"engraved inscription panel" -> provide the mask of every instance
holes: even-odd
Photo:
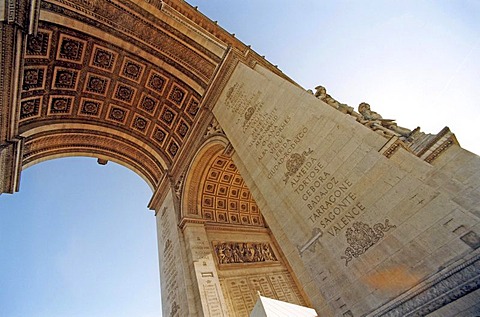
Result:
[[[274,273],[246,275],[248,276],[221,279],[221,281],[228,303],[230,312],[237,317],[248,317],[258,297],[257,290],[263,296],[303,306],[306,304],[303,299],[290,274],[286,271],[282,271]]]

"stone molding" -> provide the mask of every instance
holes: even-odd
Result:
[[[392,317],[415,316],[425,316],[446,305],[480,288],[480,252],[475,252],[475,255],[468,260],[449,268],[442,270],[418,286],[398,297],[389,303],[367,315],[368,316],[385,316]]]
[[[204,219],[198,218],[183,218],[180,222],[180,224],[178,225],[181,230],[183,230],[190,224],[201,224],[201,225],[205,224],[206,221]]]

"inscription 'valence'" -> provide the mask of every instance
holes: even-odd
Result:
[[[392,228],[396,228],[396,225],[390,225],[388,219],[386,219],[384,224],[380,223],[374,224],[372,229],[368,224],[361,222],[355,222],[352,227],[347,229],[346,234],[347,241],[350,246],[346,248],[345,252],[345,256],[340,257],[345,260],[345,266],[348,266],[348,264],[354,257],[356,258],[367,251],[371,247],[377,243],[380,239],[384,237],[384,232],[388,231]]]

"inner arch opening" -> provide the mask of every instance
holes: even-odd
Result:
[[[155,218],[146,206],[152,193],[146,182],[132,171],[110,161],[106,166],[97,165],[95,158],[71,157],[51,160],[37,164],[23,171],[20,192],[13,195],[0,195],[0,251],[2,258],[0,265],[0,305],[5,316],[39,316],[48,311],[48,316],[143,316],[160,315],[158,262]]]

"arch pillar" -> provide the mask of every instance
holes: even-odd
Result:
[[[162,311],[164,316],[203,316],[199,310],[200,307],[196,301],[196,290],[195,279],[187,251],[188,244],[185,240],[184,235],[178,224],[178,210],[175,204],[175,200],[172,190],[168,190],[165,198],[161,204],[155,208],[155,213],[157,228],[157,233],[160,275],[161,295]]]
[[[170,189],[161,205],[156,210],[155,214],[157,226],[157,234],[160,269],[160,278],[163,316],[229,316],[214,260],[205,228],[205,223],[204,219],[184,218],[179,223],[178,210],[178,204],[175,202],[176,198]]]
[[[186,243],[187,251],[187,258],[193,265],[195,280],[195,288],[198,292],[199,298],[195,299],[197,303],[201,303],[203,316],[217,316],[221,317],[228,316],[228,309],[226,305],[215,262],[214,255],[210,247],[210,242],[207,236],[207,232],[205,228],[205,221],[201,221],[183,218],[180,228],[183,232]]]
[[[23,143],[21,138],[18,137],[18,120],[17,111],[19,102],[20,86],[20,80],[23,67],[22,59],[26,36],[27,32],[33,32],[37,18],[38,8],[31,7],[30,1],[8,0],[2,2],[0,10],[0,59],[1,63],[0,68],[0,179],[0,193],[13,193],[18,191],[19,181],[21,169],[21,160]]]

